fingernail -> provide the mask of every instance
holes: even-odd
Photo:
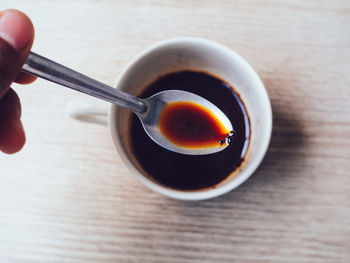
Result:
[[[13,48],[19,51],[23,50],[29,43],[31,39],[33,33],[33,29],[32,25],[28,19],[25,15],[17,11],[13,10],[4,11],[0,17],[0,37],[10,44]]]

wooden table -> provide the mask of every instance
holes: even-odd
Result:
[[[150,191],[132,176],[113,149],[107,130],[104,126],[76,122],[68,117],[65,108],[70,100],[85,96],[42,80],[28,86],[12,85],[21,96],[27,144],[21,153],[9,156],[0,153],[0,262],[58,262],[70,263],[101,262],[152,262],[166,263],[199,262],[203,263],[222,262],[315,262],[350,263],[350,2],[346,0],[319,1],[231,1],[227,0],[205,1],[193,0],[187,1],[64,0],[49,1],[1,0],[1,8],[18,8],[29,14],[36,28],[36,38],[33,50],[111,85],[124,66],[140,51],[160,40],[176,36],[194,36],[212,39],[230,47],[247,59],[263,79],[271,98],[274,114],[274,126],[271,144],[265,159],[256,173],[244,184],[230,193],[216,199],[199,202],[182,202],[168,199]]]

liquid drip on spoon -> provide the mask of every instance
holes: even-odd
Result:
[[[236,132],[233,129],[232,131],[228,133],[224,139],[225,140],[219,140],[219,142],[221,145],[225,145],[223,144],[229,145],[231,143],[234,138],[234,136]]]

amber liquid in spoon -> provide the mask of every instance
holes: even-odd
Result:
[[[223,146],[229,143],[229,138],[233,135],[232,131],[228,131],[217,117],[208,109],[196,103],[183,101],[169,103],[161,113],[159,121],[159,129],[168,140],[181,147],[188,148],[201,148]]]

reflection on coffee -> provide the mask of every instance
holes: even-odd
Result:
[[[183,90],[197,94],[212,102],[230,119],[235,133],[230,142],[229,146],[221,152],[207,155],[186,155],[173,152],[165,149],[153,142],[147,135],[142,127],[140,120],[134,115],[131,116],[130,130],[131,138],[130,144],[133,152],[137,160],[146,172],[146,176],[153,178],[156,182],[168,187],[179,190],[198,190],[210,187],[214,187],[225,179],[243,163],[248,147],[250,135],[250,125],[248,115],[244,105],[239,96],[229,84],[222,80],[207,73],[194,71],[185,70],[178,72],[170,73],[160,77],[143,90],[138,96],[145,98],[161,91],[173,89]]]

